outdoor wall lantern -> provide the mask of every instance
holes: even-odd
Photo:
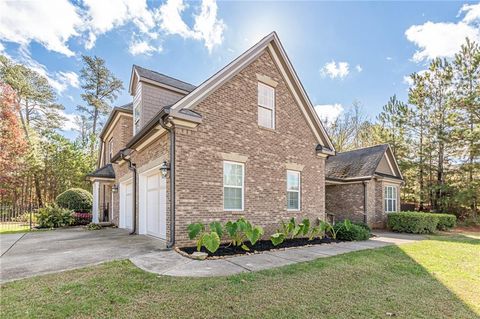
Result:
[[[167,175],[169,170],[170,170],[170,165],[166,162],[168,161],[163,161],[163,162],[160,167],[160,170],[163,178],[166,178]]]
[[[114,184],[111,189],[111,190],[113,193],[117,193],[118,191],[118,185],[116,184]]]

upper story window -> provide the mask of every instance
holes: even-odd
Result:
[[[110,162],[113,156],[113,138],[114,137],[110,138],[108,145],[109,162]]]
[[[296,171],[287,170],[287,209],[290,210],[300,210],[300,172]]]
[[[139,131],[140,125],[140,114],[141,110],[140,103],[136,103],[135,105],[134,103],[134,134],[135,134]]]
[[[225,161],[223,166],[224,202],[224,210],[229,211],[242,211],[244,203],[244,164],[240,163],[233,162],[229,162]]]
[[[395,212],[398,210],[397,207],[397,187],[395,186],[385,186],[384,191],[384,208],[385,212]]]
[[[262,83],[258,81],[258,125],[266,128],[275,129],[275,89],[272,87]]]

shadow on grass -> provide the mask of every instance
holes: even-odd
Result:
[[[416,251],[394,246],[355,252],[268,270],[225,277],[203,278],[186,278],[159,276],[142,271],[129,262],[117,261],[83,269],[22,280],[1,286],[2,297],[0,303],[4,318],[16,317],[33,312],[40,317],[131,317],[242,318],[246,317],[267,318],[382,318],[394,315],[399,318],[479,318],[479,314],[453,291],[432,275],[432,271],[412,258],[421,254],[423,242],[419,242]],[[458,265],[453,256],[440,257],[450,261],[452,269]],[[462,282],[459,277],[457,289],[463,289]],[[432,258],[429,262],[437,262]]]

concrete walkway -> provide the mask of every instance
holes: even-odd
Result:
[[[375,232],[376,237],[366,241],[316,245],[305,247],[300,247],[241,256],[222,259],[200,261],[187,258],[173,251],[169,251],[155,252],[143,255],[139,255],[130,259],[136,266],[146,271],[162,275],[175,276],[205,277],[210,276],[223,276],[272,268],[341,254],[356,251],[381,247],[415,242],[424,239],[424,236],[392,233],[386,232]]]

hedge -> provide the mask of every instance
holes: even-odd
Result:
[[[387,216],[387,222],[388,226],[392,231],[399,232],[414,233],[418,234],[429,233],[433,233],[437,228],[439,221],[439,217],[435,214],[415,212],[399,212],[395,213],[389,213]]]
[[[420,233],[431,233],[437,230],[446,230],[455,227],[456,223],[456,216],[451,214],[424,213],[422,212],[401,212],[397,213],[388,213],[388,227],[397,232]]]
[[[70,188],[56,197],[56,203],[61,207],[70,209],[76,212],[91,212],[92,207],[93,203],[93,197],[91,193],[83,189],[77,188]]]
[[[351,223],[348,228],[344,226],[344,222],[339,222],[334,225],[334,227],[337,232],[336,239],[340,240],[349,241],[357,241],[366,240],[370,238],[370,230],[363,225]]]
[[[452,228],[456,226],[456,216],[452,214],[433,214],[436,215],[439,219],[439,223],[438,221],[437,229],[442,230],[447,230]]]

